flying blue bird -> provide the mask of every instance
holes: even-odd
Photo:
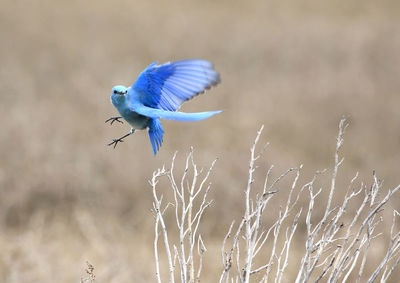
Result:
[[[113,139],[109,146],[114,145],[114,147],[125,138],[134,133],[136,129],[142,130],[147,128],[154,155],[155,155],[161,146],[163,141],[163,135],[164,131],[161,124],[160,119],[165,119],[181,121],[196,121],[206,119],[222,111],[214,111],[191,113],[178,112],[179,107],[186,101],[214,86],[220,82],[219,74],[214,70],[213,66],[209,61],[196,59],[171,62],[169,62],[159,65],[155,62],[150,65],[141,73],[136,81],[131,87],[127,87],[119,85],[112,88],[111,98],[111,102],[117,109],[122,117],[112,117],[106,121],[112,125],[115,121],[122,123],[121,118],[125,119],[131,126],[131,130],[125,135],[117,139]]]

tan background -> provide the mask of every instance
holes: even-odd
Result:
[[[265,125],[262,142],[271,142],[261,169],[275,163],[277,174],[286,168],[304,163],[304,180],[309,179],[315,170],[331,167],[338,122],[342,115],[349,117],[350,125],[345,141],[344,153],[346,157],[339,184],[346,184],[356,171],[360,171],[360,179],[370,185],[372,169],[384,180],[387,189],[399,183],[400,141],[400,1],[377,1],[227,1],[19,1],[3,0],[0,10],[0,109],[1,117],[0,150],[0,282],[79,282],[88,259],[94,266],[99,282],[145,282],[154,278],[153,249],[153,220],[150,213],[151,197],[147,181],[155,169],[169,162],[174,152],[178,150],[178,163],[182,163],[185,154],[193,145],[198,166],[208,166],[215,157],[220,157],[212,179],[215,204],[208,212],[201,229],[208,248],[204,276],[205,282],[214,282],[220,271],[219,247],[230,222],[242,212],[242,194],[247,178],[249,148],[259,127]],[[109,102],[110,89],[117,84],[131,85],[141,70],[154,61],[164,62],[187,58],[204,58],[213,62],[222,79],[222,84],[182,107],[183,111],[225,110],[221,115],[197,123],[164,122],[165,141],[158,156],[153,156],[146,132],[137,132],[114,150],[105,145],[112,139],[129,131],[127,124],[110,127],[103,121],[117,112]],[[398,207],[398,196],[391,204]]]

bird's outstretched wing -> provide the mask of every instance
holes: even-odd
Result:
[[[218,114],[222,112],[221,110],[215,111],[200,112],[192,113],[187,113],[175,111],[168,111],[160,109],[156,109],[149,107],[141,105],[137,105],[129,109],[141,115],[148,117],[152,119],[162,119],[182,121],[197,121],[206,119],[214,115]]]
[[[169,111],[176,111],[180,106],[184,102],[203,92],[212,86],[218,84],[220,80],[219,75],[213,68],[212,64],[205,60],[193,59],[179,61],[157,65],[157,62],[150,65],[140,74],[137,80],[132,87],[139,95],[140,102],[149,107],[161,109]]]

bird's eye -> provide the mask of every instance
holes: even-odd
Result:
[[[112,92],[115,94],[117,94],[117,91],[115,90]]]

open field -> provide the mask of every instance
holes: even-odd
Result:
[[[359,171],[359,183],[371,184],[374,169],[387,190],[400,184],[400,21],[400,1],[394,1],[233,1],[169,1],[158,3],[147,1],[90,1],[83,4],[79,1],[18,1],[4,0],[0,9],[0,110],[2,114],[0,137],[0,282],[78,282],[84,271],[86,260],[94,264],[98,282],[148,282],[154,279],[153,241],[154,225],[151,213],[152,199],[148,182],[154,170],[169,162],[177,150],[177,172],[183,168],[185,155],[193,145],[198,166],[208,167],[215,158],[219,158],[210,179],[213,185],[209,196],[215,201],[205,215],[201,228],[208,251],[204,259],[204,282],[215,282],[221,272],[220,246],[232,220],[243,214],[243,194],[247,180],[249,149],[260,126],[265,125],[262,141],[270,143],[255,177],[260,181],[271,164],[275,165],[274,177],[288,168],[304,164],[301,183],[311,179],[316,170],[332,169],[338,123],[343,114],[350,120],[343,149],[345,161],[339,173],[337,193],[344,193],[351,178]],[[140,71],[154,61],[164,62],[185,58],[204,58],[213,62],[222,79],[221,84],[183,106],[182,110],[188,112],[223,109],[223,113],[210,119],[194,123],[162,122],[166,133],[160,153],[154,158],[146,132],[137,132],[115,150],[105,144],[130,130],[127,125],[106,125],[103,121],[117,113],[108,100],[112,85],[133,83]],[[399,197],[395,196],[388,205],[399,210]],[[299,242],[293,246],[301,250],[305,243]],[[383,247],[386,234],[379,240]],[[166,220],[174,224],[172,216]]]

